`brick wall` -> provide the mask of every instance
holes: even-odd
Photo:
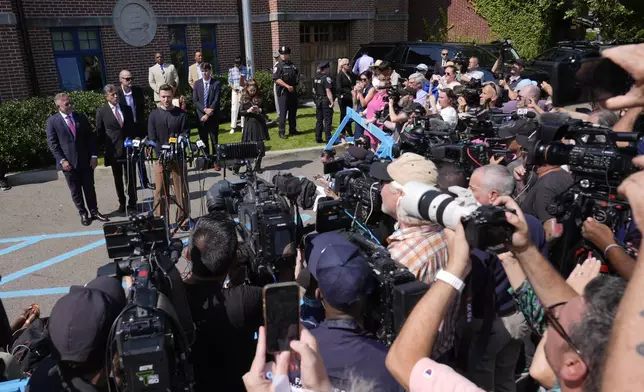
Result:
[[[475,12],[470,5],[468,0],[434,0],[431,6],[427,6],[427,0],[409,0],[409,27],[408,40],[426,39],[426,35],[424,31],[423,19],[427,20],[431,26],[437,21],[441,22],[440,15],[440,10],[444,9],[447,14],[448,23],[455,26],[449,33],[450,39],[461,38],[477,39],[480,43],[489,41],[489,26],[486,21]]]
[[[13,11],[12,2],[9,0],[0,0],[0,12],[11,12]]]
[[[277,45],[274,50],[271,33],[271,23],[255,23],[253,26],[253,44],[254,48],[255,70],[268,70],[272,69],[273,63],[272,55],[273,51],[277,49]]]
[[[22,39],[18,30],[13,26],[0,26],[0,52],[4,56],[0,64],[0,75],[4,75],[0,81],[0,96],[4,99],[12,99],[25,98],[31,94],[31,84],[27,77],[28,73],[26,64],[23,60],[24,56],[23,50]]]
[[[349,7],[352,11],[368,11],[374,9],[374,0],[352,0],[348,2],[345,0],[324,0],[323,5],[318,1],[286,0],[269,0],[271,8],[271,12],[279,12],[283,13],[296,12],[338,12],[347,11]],[[395,3],[408,1],[406,0],[393,0]],[[378,0],[384,2],[387,0]]]
[[[228,74],[226,73],[233,65],[235,57],[239,56],[241,53],[240,43],[238,27],[236,24],[223,24],[217,26],[217,47],[220,73]]]
[[[389,42],[404,41],[407,39],[407,29],[408,21],[374,21],[374,28],[373,41],[385,41]]]
[[[375,22],[371,20],[358,20],[350,22],[349,31],[349,51],[348,56],[352,56],[356,53],[360,46],[360,44],[367,43],[373,41],[374,28]]]
[[[476,13],[467,0],[453,0],[448,10],[448,20],[455,26],[449,33],[450,38],[461,38],[465,37],[475,39],[480,42],[489,42],[490,28],[486,21]]]
[[[40,88],[42,94],[53,94],[59,90],[59,80],[53,53],[50,30],[48,29],[29,29],[29,38],[35,63],[38,64],[37,69],[37,77]]]
[[[296,64],[300,64],[300,52],[299,31],[300,21],[292,21],[290,22],[271,22],[271,31],[273,48],[278,48],[281,46],[289,46],[292,52],[290,59]]]

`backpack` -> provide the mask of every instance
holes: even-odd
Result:
[[[51,354],[51,346],[47,331],[48,318],[38,318],[16,338],[11,347],[10,352],[20,364],[23,373],[30,375],[40,363],[45,358]]]

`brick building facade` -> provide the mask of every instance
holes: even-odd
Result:
[[[150,43],[139,47],[127,44],[118,34],[113,21],[114,1],[88,0],[72,0],[62,3],[45,0],[0,0],[0,52],[4,57],[0,63],[0,95],[4,99],[22,98],[36,94],[52,94],[63,89],[95,89],[107,83],[117,83],[120,69],[130,69],[137,85],[147,86],[148,68],[154,64],[154,52],[160,52],[181,71],[180,78],[187,82],[187,71],[196,50],[203,50],[205,58],[212,62],[220,73],[225,73],[241,50],[238,4],[236,0],[206,1],[187,0],[183,1],[148,0],[156,21],[156,31]],[[352,57],[360,44],[372,41],[403,41],[408,37],[409,0],[331,0],[319,1],[283,0],[251,0],[255,69],[269,69],[272,65],[272,51],[285,44],[292,47],[292,60],[301,67],[305,76],[310,75],[315,63],[321,60],[335,60],[339,57]],[[126,3],[146,0],[118,0]]]

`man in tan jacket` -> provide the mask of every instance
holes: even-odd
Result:
[[[154,99],[157,104],[160,102],[159,89],[162,85],[167,84],[179,86],[179,75],[173,64],[165,64],[161,53],[156,53],[155,58],[156,64],[149,68],[149,84],[154,92]]]
[[[189,75],[188,82],[191,88],[193,88],[195,82],[202,78],[201,70],[202,58],[202,54],[200,50],[195,53],[195,60],[196,62],[189,67]]]

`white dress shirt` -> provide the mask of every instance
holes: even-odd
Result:
[[[119,105],[118,104],[115,106],[108,102],[109,105],[112,113],[117,121],[119,120],[116,118],[115,109],[118,110],[122,122],[124,122],[124,116],[122,111],[121,110]]]

